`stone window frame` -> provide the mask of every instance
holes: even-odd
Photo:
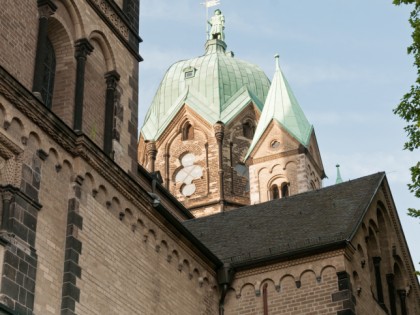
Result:
[[[192,124],[188,121],[186,122],[185,122],[182,128],[182,141],[193,140],[194,140],[194,128]]]
[[[279,199],[290,196],[291,195],[290,188],[290,181],[284,176],[279,175],[281,176],[276,176],[270,179],[267,186],[268,200],[272,200]],[[274,186],[277,186],[278,192],[278,198],[274,198],[273,194],[273,190]],[[287,187],[287,192],[285,195],[285,187]]]

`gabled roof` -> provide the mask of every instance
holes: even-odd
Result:
[[[226,123],[240,113],[251,101],[261,110],[268,93],[270,82],[264,72],[256,65],[237,59],[226,53],[226,44],[219,40],[209,40],[206,44],[206,54],[197,58],[177,62],[168,69],[158,89],[146,116],[141,132],[145,140],[157,140],[169,122],[177,113],[183,104],[187,104],[211,124],[221,121]]]
[[[277,200],[241,208],[206,217],[189,220],[183,223],[198,239],[224,262],[241,265],[251,264],[257,261],[271,259],[296,252],[309,251],[315,248],[321,248],[351,240],[380,185],[385,177],[385,173],[379,173],[347,182]]]
[[[292,91],[286,79],[283,74],[279,64],[279,56],[276,54],[276,70],[264,106],[261,116],[256,129],[254,137],[245,159],[250,155],[257,144],[260,140],[263,134],[271,122],[274,121],[278,122],[286,131],[303,145],[306,146],[308,145],[313,128],[307,119]]]

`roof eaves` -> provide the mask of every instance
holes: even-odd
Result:
[[[276,255],[268,256],[247,260],[237,263],[231,261],[223,260],[224,262],[228,262],[236,269],[248,269],[258,267],[262,265],[284,261],[312,255],[315,253],[319,254],[321,250],[323,252],[344,248],[348,245],[348,241],[343,239],[328,243],[294,250],[284,252],[280,254]]]

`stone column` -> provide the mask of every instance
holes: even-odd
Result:
[[[75,131],[82,131],[83,113],[84,86],[85,67],[87,58],[87,56],[93,51],[93,47],[85,37],[76,41],[75,46],[75,57],[77,61],[76,78],[75,97],[74,120],[74,127],[73,125]]]
[[[224,210],[225,197],[224,194],[224,180],[223,159],[223,146],[224,130],[224,126],[223,122],[219,121],[214,125],[215,136],[217,141],[218,147],[218,153],[219,169],[218,174],[219,172],[219,188],[220,200],[219,198],[221,212],[225,211]]]
[[[115,107],[114,109],[115,93],[116,89],[120,76],[116,71],[111,71],[107,73],[106,72],[105,76],[107,88],[106,93],[105,115],[104,138],[104,151],[108,156],[112,156],[112,144],[114,121],[114,117]]]
[[[389,298],[390,302],[391,315],[397,315],[396,305],[395,296],[395,291],[394,278],[394,274],[390,273],[392,274],[387,274],[386,277],[387,281]]]
[[[398,290],[397,292],[400,299],[401,313],[401,315],[407,315],[406,298],[407,295],[405,290]]]
[[[41,93],[43,84],[44,74],[44,62],[46,57],[47,51],[47,38],[48,20],[50,16],[54,14],[57,9],[56,5],[50,0],[38,0],[39,22],[37,44],[36,50],[35,65],[32,90],[36,97],[42,100],[42,95]]]
[[[382,283],[380,266],[381,258],[382,257],[373,257],[373,261],[375,272],[375,277],[377,293],[378,303],[379,301],[380,305],[384,306],[384,300]]]
[[[170,156],[169,152],[164,155],[165,161],[165,188],[169,190],[170,178],[169,171],[170,173],[170,164],[169,166],[170,160]]]
[[[154,172],[155,170],[155,164],[157,153],[156,143],[153,141],[146,143],[146,153],[150,162],[150,172]]]
[[[2,207],[3,211],[2,216],[1,229],[7,231],[11,230],[10,229],[9,227],[10,213],[10,206],[12,201],[13,195],[12,193],[8,192],[4,192],[2,195]]]

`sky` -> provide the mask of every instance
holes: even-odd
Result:
[[[409,192],[407,186],[410,180],[409,168],[420,159],[420,151],[412,152],[402,150],[405,141],[404,122],[392,112],[416,78],[416,71],[413,65],[413,57],[406,53],[411,41],[411,29],[408,22],[410,6],[393,6],[392,0],[302,0],[298,1],[272,0],[246,1],[241,0],[221,0],[221,5],[208,9],[211,17],[215,8],[220,8],[225,17],[225,41],[235,57],[259,65],[271,80],[275,71],[274,54],[279,53],[282,70],[308,119],[314,126],[328,180],[323,180],[323,186],[334,185],[336,177],[336,164],[340,164],[342,179],[348,180],[382,171],[386,173],[415,266],[420,270],[420,220],[409,217],[405,213],[409,207],[420,208],[420,201]],[[140,53],[144,60],[140,65],[139,108],[139,127],[143,122],[144,117],[162,78],[169,66],[178,61],[203,55],[206,36],[206,11],[200,0],[142,0],[140,11],[140,35],[144,41],[140,46]]]

